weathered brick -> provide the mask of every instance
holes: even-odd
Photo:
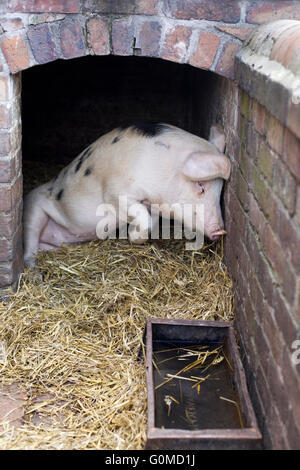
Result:
[[[65,13],[78,13],[80,10],[80,0],[7,0],[7,5],[8,11],[30,13],[50,12]]]
[[[25,413],[25,407],[26,401],[29,397],[26,393],[22,392],[17,383],[13,383],[15,384],[7,385],[1,384],[0,389],[0,427],[1,433],[6,427],[10,430],[14,430],[22,426]],[[4,423],[7,419],[8,424],[4,425]]]
[[[273,187],[275,192],[288,210],[291,216],[295,212],[296,192],[297,187],[296,180],[290,172],[286,165],[282,162],[280,158],[276,158],[274,167],[273,180]]]
[[[22,251],[20,248],[16,254],[12,260],[8,262],[1,262],[0,265],[0,287],[3,287],[11,285],[17,281],[18,277],[22,270],[23,262]]]
[[[249,217],[251,222],[259,236],[261,240],[262,239],[264,238],[264,232],[266,229],[267,223],[268,223],[264,214],[261,210],[255,198],[251,192],[249,195]]]
[[[270,306],[274,308],[274,283],[275,281],[271,270],[265,255],[263,252],[259,243],[256,239],[255,233],[249,225],[246,228],[245,242],[249,253],[249,256],[255,269],[255,273],[260,284],[265,297]]]
[[[288,392],[288,399],[289,405],[296,422],[300,423],[300,403],[299,399],[300,379],[300,373],[299,375],[300,368],[300,364],[296,365],[292,364],[292,354],[294,351],[291,347],[294,340],[300,338],[295,331],[294,339],[293,337],[292,341],[287,343],[289,347],[283,350],[283,359],[285,366],[282,370],[283,378],[286,388]]]
[[[249,291],[251,298],[251,300],[255,310],[254,320],[257,322],[261,325],[262,329],[264,325],[264,315],[263,310],[267,305],[270,310],[272,308],[268,304],[265,299],[264,293],[260,282],[256,274],[256,267],[253,266],[250,272],[250,276],[247,275],[246,285],[249,285]],[[247,248],[244,244],[244,249],[247,253],[248,259],[248,264],[251,265],[251,260]],[[249,318],[250,323],[253,320]]]
[[[293,28],[289,28],[282,33],[276,40],[271,52],[270,59],[276,61],[280,63],[284,66],[288,68],[288,65],[295,52],[299,50],[300,42],[300,38],[299,29],[298,25]]]
[[[238,117],[238,135],[241,145],[246,146],[246,143],[248,131],[248,120],[241,114],[239,114]]]
[[[284,346],[285,348],[285,343],[282,334],[281,330],[278,326],[276,319],[274,316],[274,309],[267,304],[265,301],[262,305],[262,316],[263,330],[267,340],[270,345],[271,349],[272,356],[276,363],[277,364],[282,363],[282,352]]]
[[[21,34],[18,34],[11,37],[7,37],[2,40],[1,44],[1,48],[11,72],[14,73],[25,69],[29,67],[30,63],[30,57],[25,40]]]
[[[2,130],[2,132],[0,132],[0,157],[6,157],[10,154],[18,149],[20,145],[21,133],[21,126],[19,123],[19,125],[10,130]]]
[[[0,183],[7,183],[11,181],[12,181],[15,176],[15,159],[5,158],[7,159],[0,159]]]
[[[249,95],[243,89],[240,96],[240,110],[242,115],[248,119],[249,119],[250,115],[250,103],[251,101]]]
[[[300,244],[300,234],[298,229],[294,226],[288,213],[282,208],[278,206],[277,217],[277,231],[281,244],[282,248],[286,251],[287,257],[291,262],[296,272],[300,273],[300,252],[299,248]]]
[[[293,220],[300,226],[300,187],[298,184],[297,191],[295,207],[295,212]]]
[[[250,34],[253,30],[254,27],[249,25],[233,26],[235,27],[230,26],[218,25],[216,27],[217,29],[235,37],[241,40],[245,40]]]
[[[300,434],[299,424],[299,420],[294,414],[292,409],[291,409],[289,414],[288,419],[285,419],[286,429],[287,434],[288,448],[291,450],[299,450]]]
[[[13,253],[13,244],[12,240],[2,239],[0,239],[0,262],[6,261],[10,261],[12,259]]]
[[[258,318],[256,322],[257,323],[256,330],[256,334],[254,340],[258,356],[258,364],[260,364],[262,370],[267,380],[268,378],[269,366],[271,353],[270,352],[270,346],[267,338],[264,332],[260,318]],[[260,310],[259,314],[262,315],[262,313]]]
[[[288,450],[288,447],[286,433],[286,426],[284,421],[283,421],[279,411],[275,405],[274,405],[266,417],[266,421],[265,425],[266,427],[266,431],[271,438],[272,439],[270,443],[271,448],[275,450]],[[266,448],[270,448],[269,446]]]
[[[259,148],[258,155],[258,166],[264,175],[268,180],[271,184],[272,183],[273,175],[273,170],[275,162],[275,157],[276,157],[274,153],[264,141],[262,141]]]
[[[269,385],[271,391],[272,389],[272,419],[270,419],[270,428],[272,432],[276,431],[273,438],[274,444],[278,448],[286,448],[287,443],[286,440],[285,417],[286,417],[289,409],[289,394],[285,383],[282,376],[282,369],[281,365],[276,362],[272,356],[270,358],[270,365],[267,378]],[[274,417],[274,408],[276,410],[277,418]],[[275,335],[276,338],[276,332]]]
[[[9,96],[9,95],[8,88],[9,90],[8,81],[8,77],[4,76],[0,76],[0,101],[7,101]]]
[[[5,132],[0,133],[0,157],[7,157],[8,155],[11,151],[11,137],[9,132]]]
[[[127,18],[119,19],[112,21],[112,46],[113,54],[118,55],[125,56],[133,54],[133,41],[134,35],[132,22],[132,18]]]
[[[177,62],[185,62],[191,34],[193,30],[189,27],[185,26],[176,26],[166,33],[165,40],[161,54],[161,58]]]
[[[269,221],[276,232],[277,227],[278,215],[278,206],[273,194],[271,193],[270,188],[256,166],[253,166],[253,180],[251,183],[254,194],[259,206]]]
[[[95,0],[85,0],[82,4],[82,8],[84,12],[100,13],[105,14],[126,14],[128,15],[133,14],[154,15],[158,13],[158,0]]]
[[[82,28],[79,20],[75,19],[70,19],[68,18],[60,23],[60,40],[62,53],[65,58],[71,58],[83,56],[86,52],[85,47],[85,43]]]
[[[274,315],[276,323],[278,328],[281,332],[283,337],[286,344],[291,346],[293,342],[297,337],[297,333],[295,328],[296,324],[292,314],[291,307],[284,295],[284,292],[277,288],[274,292],[274,304],[276,307],[274,310]]]
[[[11,115],[12,117],[11,109],[6,105],[0,105],[0,127],[3,128],[8,128],[11,126],[12,122]]]
[[[247,181],[251,181],[252,177],[252,163],[251,158],[248,153],[246,149],[242,146],[240,148],[239,161],[239,165],[241,170],[244,177]]]
[[[246,216],[238,199],[236,194],[230,189],[228,190],[231,194],[230,201],[230,214],[232,217],[232,222],[233,220],[231,234],[230,236],[233,237],[235,233],[237,237],[241,239],[244,239],[246,227]],[[233,246],[235,246],[234,243]]]
[[[251,113],[251,120],[253,123],[255,128],[259,134],[264,135],[266,131],[266,110],[258,101],[254,100],[253,99],[253,103]]]
[[[195,52],[190,57],[189,63],[194,66],[205,69],[209,69],[212,65],[219,46],[220,41],[219,37],[212,33],[206,32],[201,32],[200,35]]]
[[[260,136],[255,129],[252,123],[250,124],[252,125],[248,125],[247,132],[246,145],[246,149],[253,161],[257,160],[261,138]]]
[[[295,99],[291,98],[293,99],[289,102],[289,105],[286,117],[286,125],[290,130],[292,132],[300,139],[300,108],[298,99],[299,98]],[[298,55],[297,58],[298,60]]]
[[[299,5],[293,1],[283,1],[269,2],[263,1],[265,2],[251,2],[247,8],[246,21],[249,23],[260,24],[273,21],[280,19],[300,19],[300,5]]]
[[[3,17],[5,18],[0,18],[0,23],[2,27],[5,32],[10,32],[21,29],[24,27],[24,24],[21,18],[16,17],[14,18],[7,18]]]
[[[56,49],[56,45],[52,39],[51,31],[48,25],[42,25],[37,27],[29,29],[27,33],[32,50],[34,56],[37,62],[41,64],[49,62],[58,59],[59,55]]]
[[[58,21],[63,20],[66,16],[65,14],[49,13],[42,13],[40,14],[35,14],[29,15],[28,20],[28,24],[31,25],[36,25],[34,26],[44,23],[49,23]]]
[[[272,149],[280,155],[282,155],[283,145],[283,138],[284,128],[280,122],[275,118],[269,114],[267,122],[267,134],[266,132],[267,141]]]
[[[23,179],[21,174],[15,181],[13,185],[12,186],[12,203],[14,207],[16,207],[21,199],[22,199],[23,193]]]
[[[300,179],[300,140],[286,128],[284,131],[283,148],[283,158],[287,165],[299,181]]]
[[[300,322],[300,276],[297,276],[296,284],[297,284],[296,292],[295,297],[294,309],[296,321]]]
[[[237,196],[241,203],[245,211],[248,211],[249,201],[249,188],[246,179],[245,179],[240,171],[238,171],[236,181],[235,180],[236,192]]]
[[[12,236],[15,232],[18,225],[18,218],[17,209],[12,209],[14,210],[4,212],[0,212],[0,232],[1,236],[9,238],[13,237]]]
[[[99,55],[104,55],[109,54],[110,50],[109,41],[109,36],[108,23],[106,19],[97,17],[91,17],[87,22],[87,30],[88,40],[89,44],[92,49],[94,54]]]
[[[137,47],[141,49],[141,55],[146,56],[156,57],[159,55],[159,51],[161,34],[162,27],[159,21],[144,21],[139,31]]]
[[[288,260],[287,259],[286,252],[277,238],[269,225],[267,224],[264,229],[261,240],[263,249],[265,254],[273,268],[275,276],[283,290],[285,296],[291,305],[293,304],[295,296],[296,283],[295,282],[295,274]]]
[[[12,188],[10,186],[6,185],[0,184],[0,211],[10,211],[12,208],[12,195],[11,197],[12,192]]]
[[[227,42],[224,47],[222,54],[218,61],[216,68],[216,72],[217,72],[221,75],[231,79],[234,78],[234,59],[235,55],[240,48],[240,45],[237,44],[232,42]]]
[[[166,0],[166,7],[167,9],[173,17],[181,19],[203,19],[213,21],[221,21],[235,23],[239,21],[240,17],[240,6],[235,0],[226,0],[222,2],[218,0],[202,0],[200,3],[199,0]]]

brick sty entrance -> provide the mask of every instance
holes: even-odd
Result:
[[[235,282],[237,327],[247,370],[249,386],[266,446],[272,448],[300,448],[299,366],[293,359],[293,347],[300,334],[300,261],[299,257],[300,195],[300,110],[300,64],[299,59],[300,25],[300,1],[281,1],[153,0],[3,0],[0,6],[0,287],[15,284],[22,269],[22,171],[21,72],[32,67],[56,61],[91,56],[137,56],[162,59],[212,72],[216,75],[210,119],[222,123],[227,139],[227,153],[231,159],[233,170],[225,191],[225,217],[228,234],[226,244],[226,261]],[[255,27],[281,19],[285,21],[262,26],[254,33]]]

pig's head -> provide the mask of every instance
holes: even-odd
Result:
[[[222,217],[220,203],[220,198],[224,180],[228,180],[230,173],[230,160],[223,154],[216,154],[203,152],[194,152],[188,156],[182,168],[182,175],[184,179],[184,191],[186,195],[189,194],[189,202],[195,203],[195,215],[196,219],[201,216],[197,207],[203,204],[204,210],[204,235],[211,240],[216,240],[222,235],[226,234]],[[189,228],[195,229],[197,225]]]

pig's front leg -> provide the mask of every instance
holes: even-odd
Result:
[[[132,243],[139,244],[145,243],[149,238],[149,233],[152,227],[152,220],[146,206],[140,203],[135,203],[130,205],[128,209],[129,229],[129,239]]]
[[[40,206],[36,204],[31,207],[25,206],[24,221],[24,263],[25,267],[34,267],[36,263],[36,256],[39,248],[39,244],[40,236],[43,230],[46,225],[48,220],[48,216]]]

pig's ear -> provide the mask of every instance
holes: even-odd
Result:
[[[182,173],[187,177],[192,180],[197,181],[206,181],[218,178],[228,179],[230,175],[230,160],[224,155],[219,155],[201,152],[194,152],[188,156],[183,166]]]

